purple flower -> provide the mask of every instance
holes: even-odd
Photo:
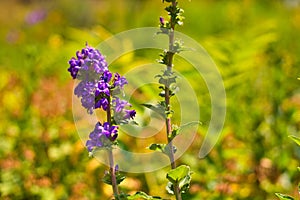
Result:
[[[135,115],[136,115],[136,111],[134,110],[125,110],[125,114],[126,113],[124,117],[124,118],[129,119],[134,119]]]
[[[73,56],[73,58],[70,59],[72,60],[69,60],[70,69],[69,67],[68,70],[70,73],[73,79],[75,79],[77,76],[79,69],[81,69],[81,66],[84,61],[82,60],[76,60]]]
[[[121,76],[117,73],[115,73],[114,82],[114,87],[118,87],[122,89],[124,88],[122,87],[126,84],[128,84],[128,82],[125,77]]]
[[[160,24],[163,25],[165,24],[165,21],[163,17],[160,17],[159,20],[160,20]]]
[[[95,148],[100,147],[110,147],[113,141],[114,142],[115,141],[118,135],[118,127],[116,126],[112,126],[107,122],[106,121],[103,125],[99,122],[97,123],[96,124],[94,130],[90,133],[89,138],[86,143],[86,147],[87,147],[89,152],[90,152]]]
[[[110,110],[110,103],[112,106],[112,110],[114,122],[117,124],[126,123],[131,119],[133,119],[136,113],[134,110],[128,110],[127,108],[132,106],[127,101],[121,100],[115,95],[120,94],[125,84],[129,84],[128,83],[125,77],[121,76],[117,73],[113,74],[108,70],[108,66],[103,55],[96,49],[86,45],[86,47],[81,50],[76,52],[76,58],[74,57],[69,60],[69,66],[68,70],[73,78],[74,79],[78,79],[81,81],[76,87],[74,92],[77,97],[81,98],[82,107],[86,108],[89,114],[92,114],[94,109],[101,108],[105,111],[109,108]],[[111,103],[109,99],[113,99]]]
[[[134,118],[136,113],[136,111],[134,110],[130,110],[126,108],[131,107],[131,104],[124,100],[122,100],[117,97],[115,97],[112,102],[113,112],[114,110],[114,115],[113,117],[116,124],[126,124],[130,121],[129,120]]]
[[[95,105],[95,110],[97,108],[101,108],[102,107],[104,111],[107,111],[109,102],[108,102],[107,98],[101,98],[101,99],[97,101]]]
[[[101,81],[97,83],[97,88],[95,92],[96,97],[97,96],[101,95],[102,96],[106,96],[104,95],[109,96],[110,96],[110,91],[109,84],[105,82]]]
[[[122,112],[126,106],[130,106],[132,105],[127,102],[127,101],[119,99],[120,98],[116,98],[114,99],[113,100],[113,104],[115,113],[116,112]]]
[[[110,82],[112,77],[112,73],[109,71],[105,71],[102,76],[101,79],[102,80],[106,83],[109,83]]]
[[[77,97],[81,98],[81,102],[83,107],[87,109],[88,113],[91,114],[93,113],[93,109],[95,109],[95,95],[96,85],[94,82],[86,81],[81,81],[76,87],[74,93]]]
[[[76,79],[85,80],[90,80],[90,81],[99,79],[99,75],[103,74],[106,71],[108,71],[108,65],[106,61],[104,56],[96,49],[88,46],[87,44],[85,49],[76,52],[76,58],[72,57],[69,61],[69,63],[70,67],[68,69],[73,79],[78,78]]]

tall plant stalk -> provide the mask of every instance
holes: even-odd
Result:
[[[172,143],[173,138],[170,137],[170,136],[172,132],[172,128],[171,117],[167,116],[165,122],[166,120],[166,134],[169,147],[170,147],[169,156],[170,161],[172,170],[173,169],[177,168],[176,167],[175,157],[173,149],[174,149],[173,142]],[[174,31],[175,25],[172,25],[171,28],[169,35],[169,45],[168,58],[168,62],[167,69],[168,73],[172,74],[173,61],[174,55]],[[170,102],[170,89],[169,87],[165,87],[165,97],[166,113],[168,113],[171,111],[170,108],[171,107]],[[182,200],[180,190],[181,189],[177,186],[179,185],[174,185],[174,193],[176,197],[176,200]],[[170,24],[173,24],[172,21],[172,17],[170,20]]]
[[[161,27],[166,28],[164,27],[165,25],[168,30],[169,44],[169,48],[166,54],[165,53],[166,62],[164,63],[166,66],[166,73],[168,76],[173,74],[173,60],[175,52],[174,44],[175,40],[174,39],[174,35],[175,27],[179,20],[181,20],[177,17],[180,15],[180,10],[177,6],[178,2],[176,0],[172,0],[170,6],[165,9],[167,10],[170,17],[169,21],[166,25],[162,19],[161,22]],[[169,114],[171,111],[171,91],[169,86],[171,85],[169,78],[168,78],[165,85],[164,90],[165,97],[164,100],[165,101],[166,117],[165,121],[166,127],[166,133],[169,149],[170,149],[168,153],[169,158],[172,170],[176,168],[176,165],[174,151],[175,148],[172,141],[175,138],[171,137],[172,133],[172,125],[171,118]],[[174,193],[176,197],[176,200],[182,200],[180,189],[177,183],[174,186]]]

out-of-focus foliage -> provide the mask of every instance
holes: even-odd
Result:
[[[199,160],[197,156],[210,119],[210,106],[209,94],[203,80],[195,74],[189,66],[177,68],[192,84],[201,103],[201,120],[203,124],[193,144],[181,159],[182,164],[190,165],[193,175],[189,193],[184,195],[185,199],[247,199],[255,200],[276,199],[275,191],[297,197],[299,174],[296,169],[299,165],[300,153],[299,148],[286,136],[291,135],[299,136],[300,122],[300,81],[296,79],[300,74],[300,0],[243,0],[239,1],[229,0],[178,0],[185,11],[184,26],[178,30],[192,37],[205,47],[218,66],[223,77],[227,95],[227,120],[221,137],[215,147],[206,158]],[[87,42],[94,46],[115,33],[134,28],[148,26],[158,26],[159,15],[163,15],[164,5],[158,0],[90,1],[68,0],[50,1],[15,0],[1,1],[0,24],[0,68],[0,165],[1,169],[0,182],[0,191],[1,199],[107,199],[111,197],[111,189],[100,181],[106,167],[93,159],[89,159],[87,152],[78,136],[74,125],[71,106],[73,84],[67,71],[69,58]],[[143,174],[129,174],[121,186],[124,191],[132,194],[141,189],[151,195],[169,197],[164,188],[167,183],[165,175],[169,168],[164,170]],[[113,67],[121,73],[142,63],[145,55],[154,60],[159,56],[151,51],[128,55],[119,59]],[[132,102],[142,114],[143,109],[139,104],[155,99],[158,92],[144,86],[132,96]],[[135,143],[124,135],[124,148],[128,148],[132,151],[138,151],[143,144]],[[184,61],[177,58],[175,66],[183,65]]]

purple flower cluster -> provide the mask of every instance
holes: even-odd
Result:
[[[70,68],[69,66],[68,70],[73,78],[73,79],[86,80],[94,80],[99,78],[97,75],[101,74],[106,71],[108,71],[108,65],[106,61],[104,56],[96,49],[88,46],[87,44],[85,49],[76,52],[76,58],[73,57],[69,62]]]
[[[107,122],[106,122],[102,125],[99,121],[95,126],[94,130],[90,133],[89,138],[89,139],[86,143],[86,145],[88,149],[89,152],[93,151],[94,148],[99,147],[110,147],[113,141],[114,142],[115,141],[118,135],[118,127],[116,126],[112,126]]]
[[[104,57],[98,50],[87,45],[86,48],[76,52],[76,58],[71,58],[69,62],[70,67],[68,69],[73,79],[77,79],[81,81],[75,89],[75,95],[81,99],[82,106],[87,109],[88,113],[92,114],[94,109],[101,108],[106,111],[109,103],[106,97],[112,96],[119,95],[124,85],[128,83],[125,77],[120,76],[118,73],[112,74],[108,69],[108,65]]]
[[[97,147],[106,147],[111,146],[118,136],[117,126],[113,126],[112,124],[124,124],[128,123],[130,119],[133,119],[136,113],[135,110],[131,110],[127,109],[132,106],[126,101],[120,99],[116,96],[122,92],[124,85],[128,84],[128,83],[125,77],[121,76],[117,73],[113,74],[108,70],[108,65],[103,55],[96,49],[86,45],[86,48],[76,52],[76,58],[72,57],[69,61],[70,66],[68,69],[73,79],[77,79],[80,80],[79,84],[75,87],[74,94],[81,99],[81,103],[84,108],[86,108],[89,114],[93,113],[94,109],[101,108],[105,111],[111,110],[107,113],[112,113],[114,116],[107,116],[112,119],[112,123],[104,122],[103,126],[99,121],[96,125],[94,130],[90,134],[89,139],[86,144],[89,152],[90,152]]]

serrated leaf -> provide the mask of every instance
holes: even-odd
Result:
[[[158,104],[154,105],[150,104],[141,104],[141,105],[146,107],[147,108],[148,108],[157,113],[164,118],[166,118],[165,111],[165,109],[162,105]]]
[[[300,146],[300,138],[292,135],[287,136],[290,138]]]
[[[294,198],[290,196],[278,193],[275,193],[276,196],[281,200],[294,200]]]
[[[190,167],[185,165],[182,165],[178,167],[169,171],[166,176],[168,180],[172,183],[176,184],[178,183],[182,180],[187,176],[190,175]]]
[[[134,195],[130,196],[127,197],[128,200],[133,200],[140,199],[151,200],[162,199],[161,197],[155,196],[151,196],[145,193],[146,192],[138,191],[140,192],[136,192]]]

